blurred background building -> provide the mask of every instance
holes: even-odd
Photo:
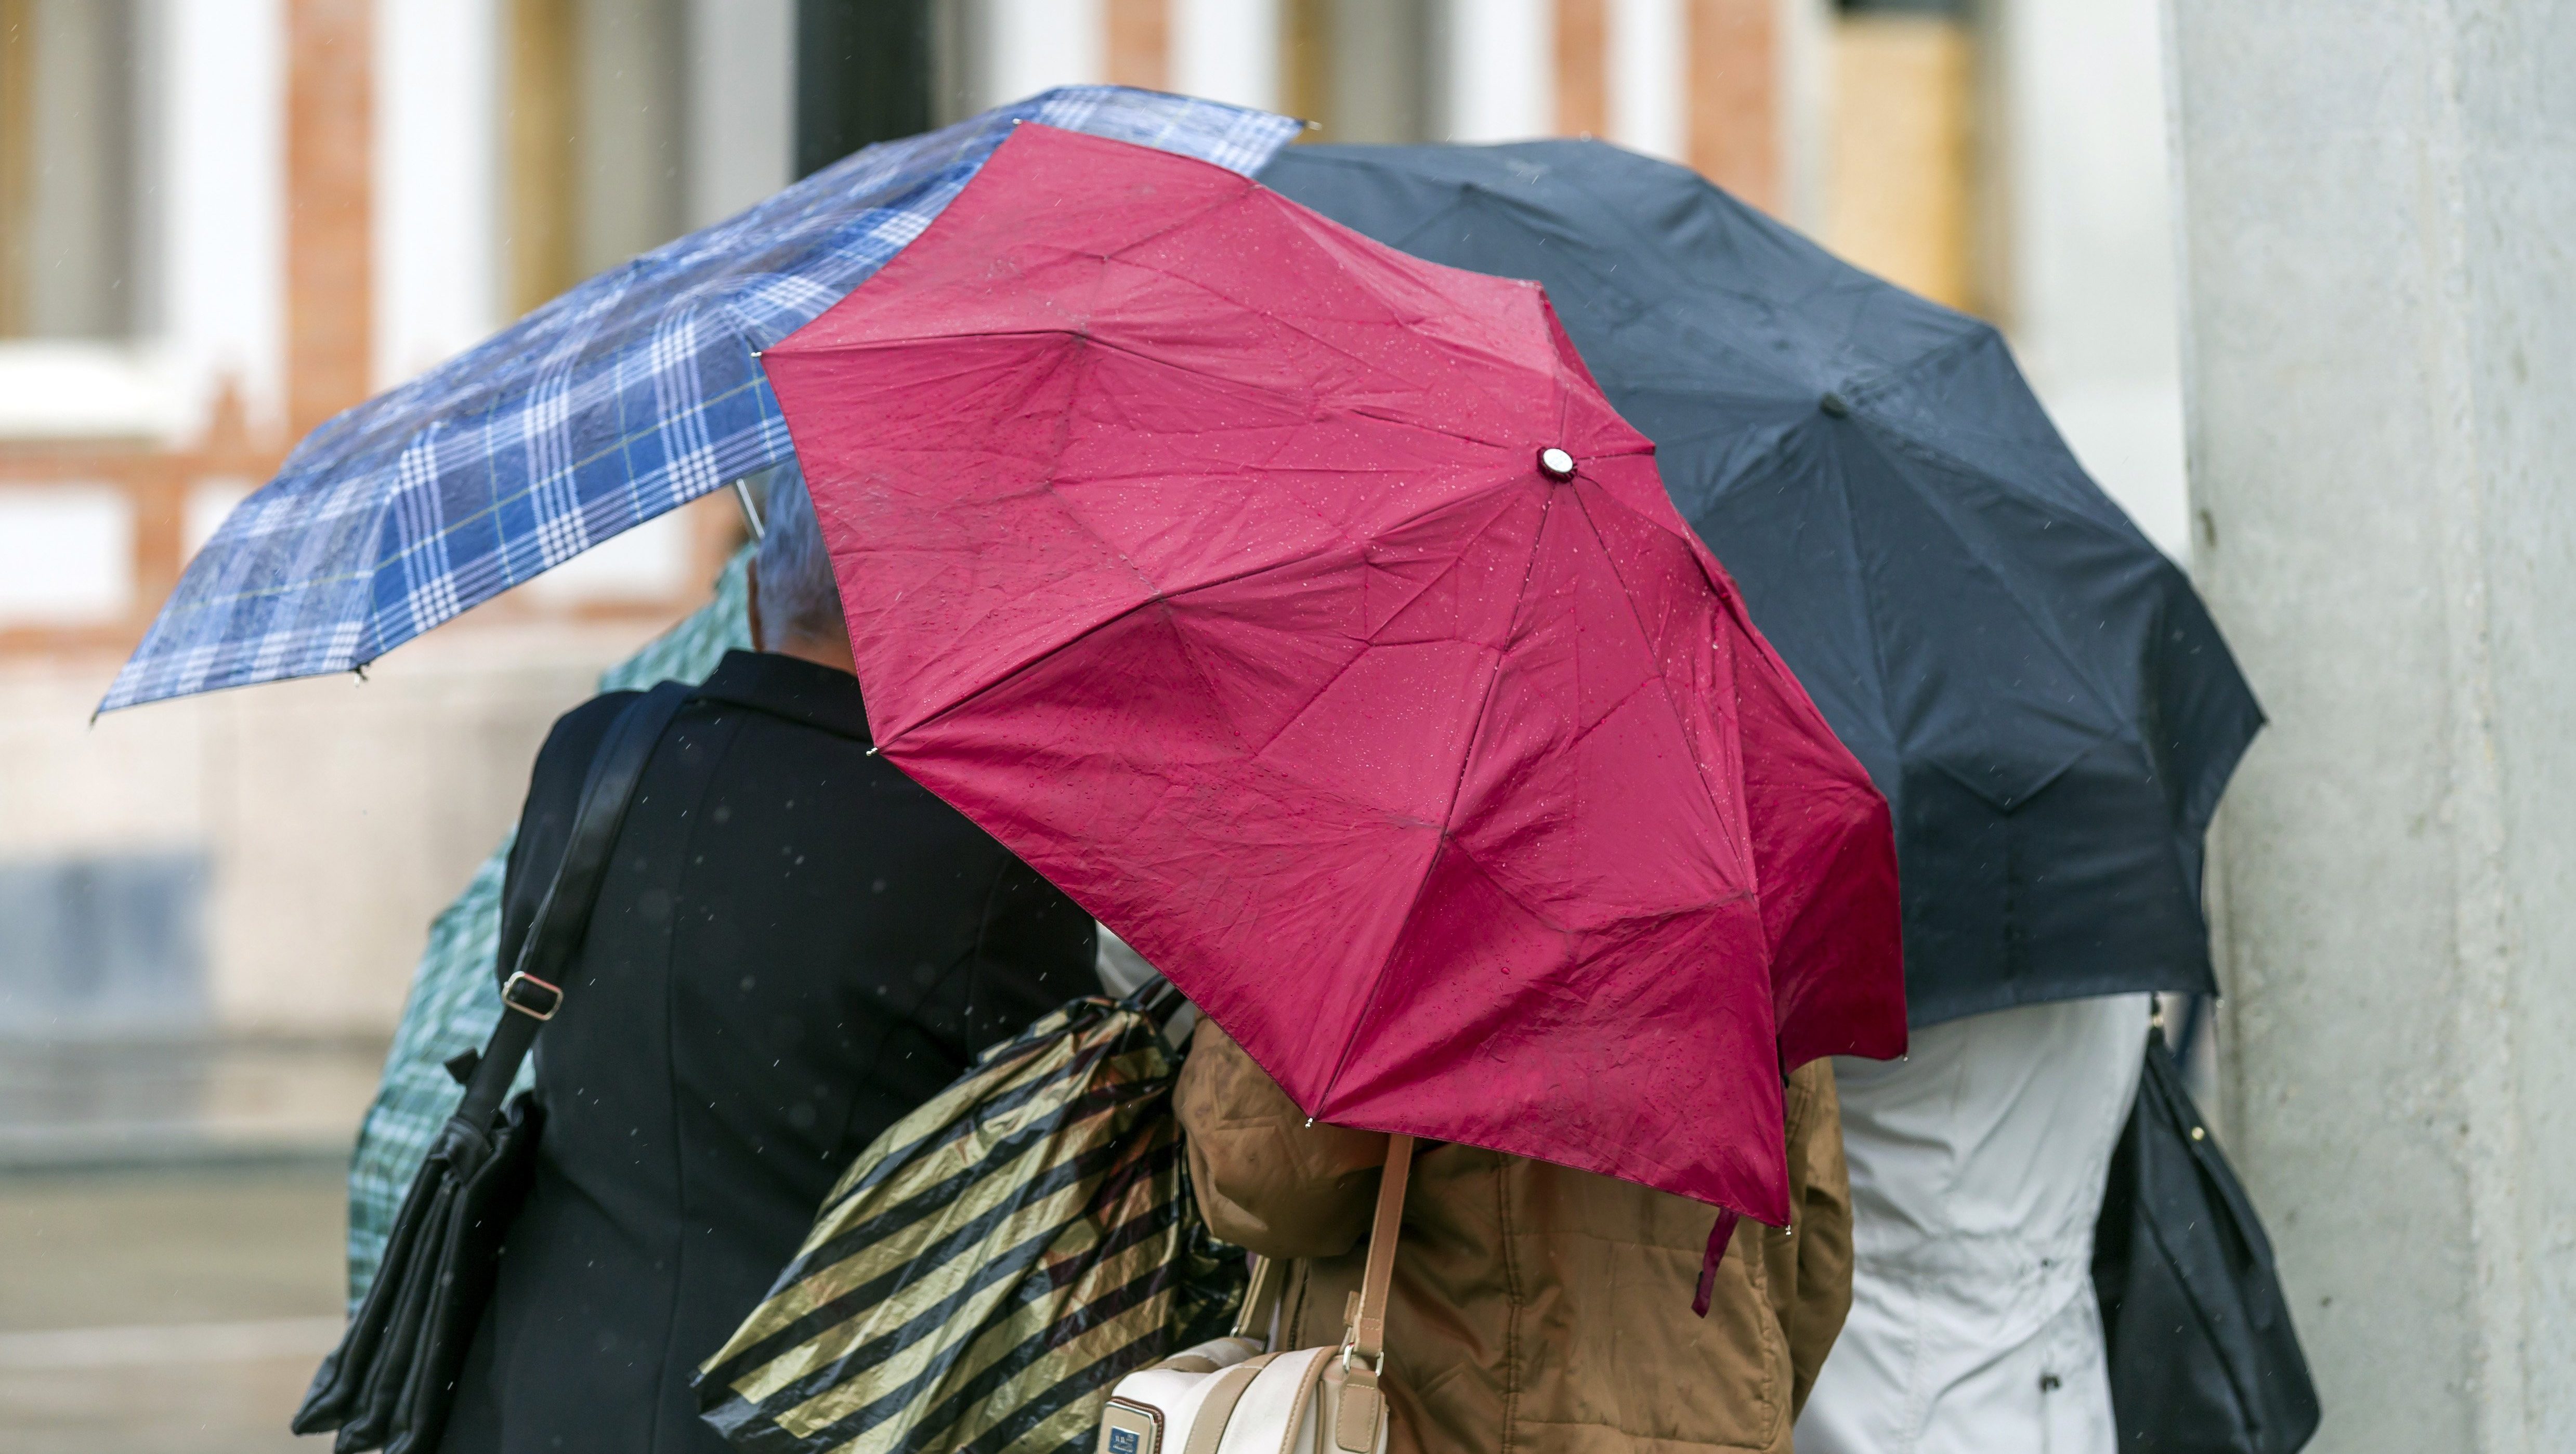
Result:
[[[697,603],[739,526],[720,497],[628,534],[348,678],[275,685],[90,719],[93,704],[194,551],[305,431],[624,257],[725,216],[839,155],[1065,81],[1110,81],[1196,93],[1309,117],[1321,141],[1483,141],[1587,133],[1690,166],[1874,271],[2004,326],[2080,456],[2167,551],[2188,550],[2158,0],[80,0],[0,0],[0,1242],[60,1254],[0,1262],[0,1430],[11,1449],[266,1449],[336,1319],[336,1172],[428,923],[514,816],[534,745],[602,668]],[[129,1393],[135,1363],[162,1369],[148,1398]],[[134,1208],[185,1205],[184,1228]]]
[[[1221,0],[0,0],[0,745],[1,1034],[55,1038],[141,1031],[373,1036],[391,1024],[422,926],[511,815],[529,748],[594,667],[692,604],[736,527],[717,501],[627,535],[382,662],[373,681],[287,685],[88,720],[90,707],[197,545],[302,432],[620,259],[726,215],[844,152],[1064,81],[1107,80],[1193,92],[1310,117],[1322,141],[1490,140],[1587,133],[1690,165],[1872,270],[2003,325],[2080,455],[2169,551],[2187,548],[2156,1],[2151,0]]]

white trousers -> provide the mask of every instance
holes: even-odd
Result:
[[[1797,1454],[2116,1454],[2102,1332],[2089,1272],[2093,1240],[2109,1159],[2125,1124],[2142,1069],[2150,997],[2141,994],[2066,1001],[1975,1016],[1917,1031],[1903,1062],[1836,1061],[1854,1209],[1855,1266],[1852,1311],[1816,1382],[1795,1432]]]

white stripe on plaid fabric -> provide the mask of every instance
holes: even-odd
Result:
[[[1063,87],[926,135],[866,148],[732,219],[675,241],[585,282],[464,354],[327,422],[299,444],[278,475],[232,514],[196,558],[100,705],[102,712],[187,693],[353,668],[613,535],[792,454],[787,432],[755,356],[844,297],[928,226],[1020,119],[1173,150],[1251,175],[1296,133],[1297,122],[1262,112],[1115,86]]]

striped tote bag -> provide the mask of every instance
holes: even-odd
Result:
[[[803,1247],[765,1300],[695,1379],[704,1418],[748,1454],[1074,1454],[1090,1449],[1111,1385],[1122,1375],[1227,1330],[1243,1289],[1245,1259],[1207,1233],[1187,1184],[1180,1129],[1169,1102],[1179,1060],[1162,1036],[1159,1010],[1180,1000],[1159,981],[1124,1000],[1078,999],[989,1051],[949,1089],[892,1127],[861,1155],[827,1199]]]

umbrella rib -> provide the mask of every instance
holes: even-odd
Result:
[[[2067,648],[2054,624],[2028,600],[2009,574],[2003,570],[1950,517],[1937,495],[1917,487],[1903,470],[1890,469],[1905,489],[1915,495],[1964,553],[1991,579],[2074,679],[2082,683],[2096,706],[2116,724],[2105,735],[2136,741],[2128,718],[2077,654]],[[1989,473],[1930,445],[1900,438],[1900,442],[1919,447],[1942,463],[1967,474],[1988,478]],[[1885,452],[1871,429],[1859,430],[1860,437],[1884,458]],[[1855,523],[1855,552],[1857,560],[1857,527]]]
[[[163,614],[173,619],[214,608],[309,590],[317,586],[373,579],[384,570],[412,558],[466,526],[498,514],[505,507],[535,496],[546,484],[569,477],[583,467],[630,448],[636,440],[659,432],[658,428],[628,432],[601,449],[530,482],[525,487],[507,496],[495,497],[469,513],[446,522],[440,530],[390,554],[378,556],[362,567],[255,588],[237,590],[191,602],[174,602]],[[749,380],[706,399],[701,407],[723,403],[761,386],[764,380],[756,374]],[[394,506],[388,501],[378,506],[375,515],[379,526]],[[510,585],[522,584],[533,576],[511,581]]]
[[[1965,352],[1990,339],[2000,339],[2000,333],[1990,324],[1977,320],[1968,320],[1972,326],[1934,347],[1908,358],[1894,361],[1868,373],[1846,380],[1847,388],[1854,394],[1868,386],[1895,381],[1902,375],[1935,363],[1952,354]]]
[[[1266,322],[1281,327],[1346,360],[1373,376],[1394,377],[1386,368],[1361,357],[1345,347],[1301,324],[1293,318],[1262,309],[1224,292],[1196,278],[1184,276],[1161,267],[1151,267],[1152,272],[1179,285],[1193,289],[1228,306],[1261,318]],[[1480,390],[1489,401],[1508,406],[1511,401],[1498,398],[1489,390]],[[1393,302],[1372,287],[1370,294],[1396,311]],[[1140,261],[1121,259],[1129,266],[1145,269],[1151,265]],[[1364,285],[1367,280],[1353,278]],[[1471,442],[1486,443],[1491,441],[1471,440]]]
[[[1280,495],[1281,502],[1299,508],[1318,528],[1330,532],[1352,548],[1360,548],[1362,543],[1352,538],[1338,521],[1311,506],[1301,497],[1292,492]],[[1098,340],[1084,335],[1086,347],[1093,345],[1135,359],[1148,366],[1180,372],[1188,372],[1178,365],[1112,341]],[[1279,456],[1291,448],[1291,441],[1283,439],[1274,445],[1258,467],[1266,471],[1273,468]],[[1141,477],[1136,475],[1113,476],[1103,475],[1094,478],[1104,483],[1114,480],[1131,480]],[[1309,427],[1317,422],[1312,400],[1307,400],[1306,422]],[[1067,510],[1076,508],[1071,500],[1063,500]],[[1047,487],[1054,490],[1054,481],[1050,480]],[[1111,399],[1103,402],[1124,402]]]
[[[1423,896],[1442,859],[1455,846],[1451,827],[1468,767],[1473,762],[1501,675],[1502,651],[1496,652],[1468,732],[1441,819],[1437,846],[1415,887],[1390,946],[1400,945],[1422,904]],[[1381,965],[1361,1008],[1361,1012],[1318,1099],[1319,1107],[1328,1104],[1358,1045],[1357,1027],[1367,1024],[1387,981],[1387,966]],[[1505,638],[1508,643],[1526,605],[1530,583],[1545,534],[1546,518],[1554,511],[1556,490],[1550,490],[1537,528],[1532,531],[1523,576]]]
[[[1284,563],[1271,560],[1250,565],[1232,574],[1197,583],[1176,592],[1167,590],[1094,525],[1061,491],[1052,465],[1038,487],[1057,502],[1066,516],[1130,572],[1151,593],[1145,600],[1125,607],[1073,635],[1024,657],[977,688],[930,712],[885,741],[888,746],[914,730],[940,720],[1026,672],[1038,662],[1138,613],[1145,607],[1249,577]],[[1162,365],[1160,360],[1094,338],[1090,334],[1061,329],[1027,330],[1007,336],[1052,336],[1069,338],[1083,345],[1086,358],[1090,347],[1099,346]],[[1073,422],[1070,409],[1061,418],[1053,465],[1060,465]],[[1215,694],[1203,668],[1191,657],[1190,667]],[[1358,544],[1346,541],[1347,546],[1357,552]]]
[[[1501,450],[1524,446],[1524,441],[1494,439],[1405,419],[1364,406],[1355,406],[1345,411],[1351,416],[1369,419],[1445,439]],[[1628,450],[1620,453],[1637,453],[1642,451]]]
[[[1073,634],[1039,648],[995,674],[986,682],[929,712],[892,735],[880,740],[880,747],[891,746],[910,733],[939,720],[1010,681],[1047,656],[1077,644],[1155,602],[1181,598],[1240,581],[1291,562],[1269,560],[1173,590],[1156,585],[1130,559],[1077,515],[1075,520],[1122,563],[1130,567],[1153,592],[1147,598],[1122,607],[1115,612]],[[1401,530],[1441,511],[1457,507],[1462,502],[1455,499],[1434,502],[1413,513],[1379,528],[1381,535]],[[1344,548],[1359,552],[1365,545],[1345,540]],[[1043,488],[1053,489],[1051,480]]]
[[[1658,639],[1638,612],[1635,590],[1631,589],[1617,557],[1603,537],[1590,500],[1579,489],[1576,493],[1576,503],[1602,552],[1603,559],[1622,586],[1623,603],[1641,638],[1651,645]],[[1620,706],[1650,686],[1658,688],[1677,718],[1682,715],[1681,705],[1673,699],[1670,681],[1659,670],[1621,699]],[[1588,476],[1582,476],[1584,482],[1592,484],[1605,500],[1648,527],[1669,534],[1656,522],[1628,508]],[[1685,542],[1684,551],[1703,580],[1707,580],[1705,568],[1700,566],[1696,553],[1689,551]],[[1713,595],[1723,606],[1725,593],[1716,589],[1716,582],[1709,581]],[[1705,784],[1706,766],[1695,763]],[[1586,726],[1578,736],[1587,735],[1594,728]],[[1716,789],[1711,785],[1712,797]]]
[[[1299,721],[1310,707],[1360,663],[1374,643],[1363,640],[1363,649],[1341,665],[1276,728],[1258,744],[1245,744],[1248,758],[1258,758]],[[1161,594],[1122,611],[1095,629],[1102,629],[1135,615],[1150,605],[1168,606],[1174,600],[1223,585],[1273,567],[1260,565],[1228,577]],[[956,703],[957,708],[967,705],[982,692],[997,689],[1043,658],[1032,657]],[[1216,693],[1213,679],[1199,661],[1186,636],[1180,636],[1180,643],[1192,669],[1208,687],[1211,697]],[[1476,501],[1445,501],[1399,523],[1395,529],[1444,510],[1454,510]],[[1490,531],[1508,507],[1508,501],[1495,506],[1475,533],[1478,538]],[[1437,577],[1417,589],[1406,598],[1408,604],[1441,580],[1447,579],[1457,571],[1457,562],[1453,561]],[[1374,806],[1361,800],[1345,797],[1341,800],[1364,809]],[[1347,548],[1356,552],[1365,548],[1360,542],[1345,542]],[[1077,636],[1050,652],[1076,644],[1082,638]]]
[[[1302,326],[1292,319],[1255,306],[1201,281],[1143,261],[1127,260],[1127,265],[1150,271],[1178,285],[1192,289],[1227,306],[1288,330],[1374,376],[1393,377],[1390,371],[1359,356],[1349,349]]]
[[[386,401],[424,402],[449,374],[475,375],[468,365],[495,367],[471,392],[482,395],[487,415],[498,408],[501,397],[541,386],[548,375],[565,376],[601,339],[649,331],[652,324],[682,309],[706,303],[725,285],[744,278],[774,275],[803,278],[818,257],[848,251],[848,234],[865,231],[880,215],[897,211],[943,189],[959,191],[967,184],[948,175],[951,167],[978,148],[992,150],[995,127],[955,138],[942,162],[898,186],[900,171],[871,183],[895,189],[849,211],[855,196],[832,194],[828,177],[792,187],[744,212],[639,255],[627,263],[583,280],[495,335],[420,377],[359,407]],[[667,282],[671,273],[679,273],[685,290],[670,296],[665,308],[612,321],[607,316],[644,282]],[[752,235],[773,210],[793,223],[769,250],[749,258],[732,257],[718,245],[737,235]],[[542,345],[535,352],[519,346],[529,341]],[[911,140],[881,145],[908,148]],[[718,260],[700,270],[700,259]]]
[[[1087,345],[1119,353],[1160,367],[1177,369],[1181,367],[1148,351],[1093,333],[1087,327],[1070,323],[1045,326],[913,333],[897,338],[855,340],[793,350],[807,356],[862,354],[882,350],[896,350],[940,343],[1002,339],[1059,337],[1078,340]],[[1522,441],[1492,439],[1434,426],[1359,405],[1326,412],[1323,417],[1339,414],[1366,419],[1442,439],[1456,440],[1488,448],[1511,449]],[[1651,453],[1651,444],[1647,450],[1628,449],[1617,453]]]
[[[1127,620],[1154,606],[1168,606],[1172,601],[1230,584],[1276,568],[1279,563],[1267,562],[1174,591],[1156,589],[1151,596],[1122,607],[1081,630],[1037,649],[977,686],[879,741],[880,748],[892,748],[914,733],[971,706],[985,696],[1003,688],[1045,660]],[[1193,658],[1190,667],[1204,681],[1209,681],[1205,672]],[[1345,673],[1356,659],[1340,670]],[[1256,757],[1263,748],[1253,748]]]
[[[1578,489],[1576,503],[1614,577],[1620,581],[1624,604],[1642,639],[1652,646],[1657,639],[1637,611],[1636,593],[1630,589],[1617,557],[1603,538],[1590,501]],[[1671,682],[1659,669],[1620,700],[1620,707],[1650,688],[1656,689],[1677,721],[1685,719],[1682,705],[1674,699]],[[1692,753],[1693,767],[1713,805],[1720,802],[1720,784],[1710,780],[1710,767]],[[1743,845],[1741,868],[1754,881],[1751,892],[1758,893],[1760,886],[1757,856],[1750,851],[1748,822],[1748,842]],[[1635,517],[1651,528],[1662,529],[1656,523],[1621,504],[1596,482],[1584,477],[1611,504]],[[1600,721],[1579,730],[1576,737],[1577,742],[1606,722],[1610,713],[1604,712]],[[1739,733],[1734,744],[1740,776],[1743,749]],[[1715,582],[1710,583],[1721,607],[1725,604],[1723,594],[1714,590]],[[1685,554],[1698,566],[1697,554],[1688,550],[1685,543]],[[1718,815],[1723,828],[1724,816],[1721,811]],[[1700,567],[1703,580],[1706,570]]]
[[[379,558],[378,564],[368,571],[368,575],[413,556],[462,527],[498,513],[502,508],[533,496],[547,483],[568,478],[584,467],[614,454],[630,450],[637,441],[663,432],[657,428],[629,431],[601,449],[546,474],[542,480],[531,481],[526,487],[505,497],[496,497],[472,512],[449,522],[437,533],[422,538],[403,550]],[[699,407],[722,403],[759,388],[763,381],[756,375],[751,379],[710,397]],[[639,480],[631,472],[626,482],[630,490]]]
[[[927,713],[879,742],[880,748],[892,748],[908,736],[939,721],[1005,685],[1049,657],[1073,647],[1148,608],[1182,596],[1223,585],[1275,568],[1276,563],[1267,562],[1171,592],[1157,587],[1149,596],[1121,607],[1080,630],[1035,649],[974,688]],[[1120,562],[1134,566],[1121,555]]]
[[[1358,664],[1377,643],[1363,637],[1363,649],[1342,666],[1322,686],[1299,705],[1298,709],[1252,752],[1256,757],[1264,752],[1301,719],[1305,712],[1345,675]],[[1438,584],[1454,575],[1459,568],[1459,560],[1453,559],[1440,573],[1408,595],[1402,605],[1407,606]],[[1480,539],[1489,533],[1509,508],[1509,501],[1505,500],[1496,504],[1469,539]],[[1424,511],[1393,528],[1398,528],[1443,510],[1455,509],[1475,501],[1445,502]],[[1499,658],[1500,648],[1493,648],[1493,655]]]
[[[612,455],[629,452],[638,440],[661,433],[659,424],[652,428],[630,431],[585,457],[571,461],[507,497],[497,497],[467,515],[446,523],[441,530],[389,555],[379,557],[371,566],[330,579],[371,579],[385,570],[426,550],[455,531],[498,513],[505,507],[535,495],[549,483],[569,479],[585,467]],[[551,375],[576,382],[575,369],[597,338],[597,328],[580,326],[592,320],[576,318],[551,350],[525,359],[515,379],[505,378],[501,387],[486,390],[486,416],[498,408],[502,397],[515,391],[531,391],[545,388]],[[766,379],[756,363],[745,380],[700,402],[699,411],[765,387]],[[1155,234],[1126,245],[1130,248],[1146,245],[1226,204],[1218,201],[1173,222]],[[308,588],[320,580],[298,582],[260,591],[231,593],[220,601],[239,601]],[[656,318],[665,318],[701,300],[691,296]],[[638,332],[642,320],[626,320],[623,332]],[[721,271],[705,281],[722,282],[736,274]],[[627,287],[616,290],[611,302],[634,290],[631,279]],[[982,141],[977,136],[960,142],[960,152]],[[639,481],[631,469],[626,476],[630,492]],[[819,250],[824,243],[818,239],[808,251]],[[605,307],[592,310],[593,315],[606,313]],[[1246,187],[1258,185],[1245,178]],[[660,249],[648,257],[659,257]],[[747,338],[742,345],[750,350]]]
[[[1023,119],[1183,155],[1234,181],[1229,198],[1260,190],[1247,174],[1283,142],[1283,119],[1181,98],[1079,89],[1051,92],[922,137],[876,145],[743,211],[579,281],[499,332],[310,430],[269,482],[269,503],[328,518],[356,495],[369,499],[363,517],[310,542],[301,531],[228,532],[181,575],[109,695],[134,701],[362,664],[559,562],[569,540],[583,549],[698,497],[698,463],[712,459],[726,476],[791,457],[776,408],[755,409],[747,426],[716,430],[710,412],[765,393],[756,364],[747,382],[712,364],[784,336],[828,311],[937,224]],[[604,449],[587,449],[600,428],[619,435]],[[659,465],[649,465],[657,432],[669,446]],[[660,422],[636,432],[639,411]]]
[[[1873,594],[1859,539],[1859,514],[1853,501],[1848,468],[1843,468],[1838,451],[1826,451],[1837,467],[1832,472],[1833,487],[1841,505],[1841,543],[1847,555],[1853,580],[1858,584],[1861,622],[1869,640],[1874,670],[1870,684],[1883,740],[1900,761],[1904,755],[1890,699],[1891,667],[1877,612],[1872,607]]]
[[[1866,689],[1869,709],[1874,711],[1881,737],[1893,750],[1897,740],[1887,700],[1888,664],[1875,617],[1867,610],[1867,591],[1862,589],[1859,628],[1870,646],[1872,671],[1858,684]],[[1837,471],[1831,484],[1842,510],[1838,538],[1840,553],[1856,583],[1866,577],[1859,558],[1856,517],[1850,499],[1848,481]],[[1775,428],[1759,451],[1740,463],[1735,473],[1740,478],[1751,472],[1754,466],[1779,458],[1797,431],[1796,426]],[[1754,629],[1739,591],[1712,578],[1711,583],[1730,603],[1729,610],[1750,629]],[[1695,536],[1685,544],[1695,544],[1694,560],[1704,551],[1714,560],[1714,550]],[[1678,395],[1680,391],[1650,391]]]
[[[1738,359],[1754,362],[1754,356],[1718,331],[1707,330],[1687,315],[1677,315],[1669,305],[1650,303],[1634,291],[1611,281],[1615,268],[1608,273],[1586,265],[1581,239],[1570,235],[1561,238],[1551,235],[1549,241],[1562,240],[1569,245],[1555,252],[1568,268],[1582,268],[1592,290],[1613,293],[1631,306],[1636,317],[1651,317],[1666,325],[1680,327],[1699,340]],[[1694,289],[1694,279],[1666,264],[1659,248],[1636,240],[1634,227],[1627,222],[1628,203],[1607,203],[1576,179],[1568,176],[1566,184],[1592,204],[1594,218],[1618,223],[1632,239],[1621,265],[1651,265],[1664,274],[1665,286],[1680,290]],[[1443,217],[1466,211],[1464,188],[1460,195],[1405,234],[1405,240],[1393,244],[1403,251],[1413,252],[1411,244]],[[1546,216],[1545,210],[1528,208],[1494,189],[1477,187],[1473,190],[1491,201],[1526,214]]]
[[[1669,263],[1663,248],[1640,235],[1630,219],[1630,204],[1610,202],[1587,185],[1583,176],[1562,173],[1566,186],[1591,204],[1592,216],[1602,225],[1618,225],[1631,242],[1623,256],[1623,265],[1653,268],[1661,274],[1664,285],[1675,292],[1697,295],[1705,285],[1694,275]],[[1701,327],[1694,316],[1667,303],[1649,304],[1641,296],[1622,287],[1613,289],[1608,274],[1592,271],[1596,287],[1617,292],[1644,316],[1651,316],[1737,358],[1750,361],[1752,356],[1719,331]],[[1938,356],[1958,342],[1954,339],[1880,372],[1882,376]],[[1804,294],[1777,305],[1791,312],[1813,294]],[[1722,190],[1696,176],[1691,182],[1724,197]],[[1564,254],[1571,264],[1581,258],[1580,243]],[[1821,285],[1823,291],[1832,292],[1847,285],[1839,280]],[[1512,200],[1487,188],[1486,194],[1512,206]],[[1836,266],[1852,272],[1858,271],[1825,253]],[[1797,241],[1811,248],[1815,245],[1800,237]]]
[[[1128,254],[1169,237],[1183,228],[1199,222],[1223,209],[1239,206],[1246,200],[1266,190],[1250,176],[1237,173],[1234,178],[1240,185],[1238,190],[1211,200],[1192,212],[1173,219],[1163,226],[1143,236],[1118,244],[1113,252],[1090,254],[1105,262],[1118,262],[1143,269],[1151,265],[1130,258]]]

